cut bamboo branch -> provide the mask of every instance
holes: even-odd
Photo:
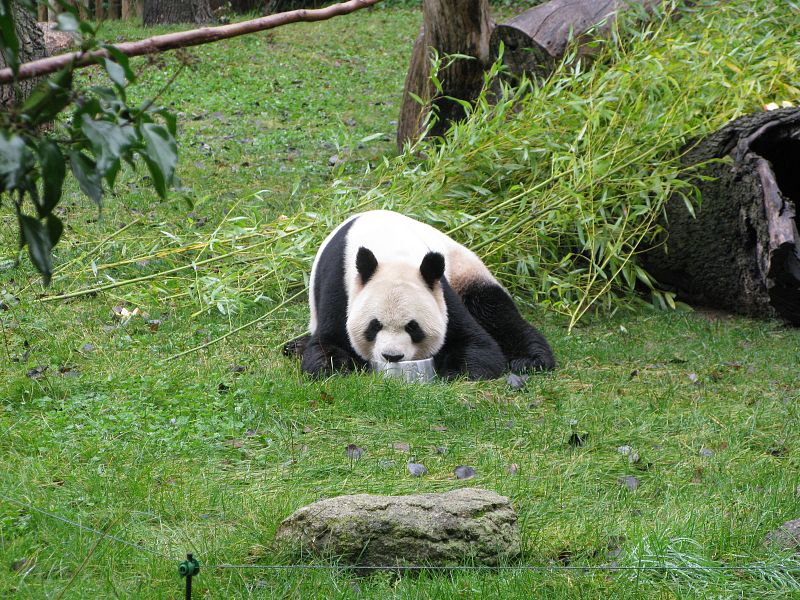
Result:
[[[208,27],[156,36],[142,40],[118,44],[114,47],[126,56],[131,57],[158,53],[181,48],[195,46],[258,32],[297,22],[316,22],[347,14],[376,4],[382,0],[351,0],[320,9],[310,10],[303,9],[279,13],[243,22],[214,27]],[[20,66],[18,80],[24,80],[53,73],[72,64],[76,69],[94,64],[98,58],[105,58],[109,56],[108,50],[101,49],[90,52],[73,52],[26,63]],[[14,80],[11,69],[0,69],[0,84],[7,84]]]

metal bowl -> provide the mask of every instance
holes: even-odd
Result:
[[[383,362],[371,361],[371,366],[374,371],[383,373],[385,377],[399,378],[411,383],[424,383],[432,381],[435,377],[434,361],[432,357],[428,359],[396,362]]]

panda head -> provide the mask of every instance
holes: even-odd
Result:
[[[356,256],[357,275],[346,324],[349,338],[355,350],[363,359],[380,362],[393,362],[424,359],[434,356],[443,346],[447,324],[447,311],[441,283],[445,265],[442,254],[429,251],[418,266],[398,261],[389,261],[379,264],[373,253],[362,246]]]

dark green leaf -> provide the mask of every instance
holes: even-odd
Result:
[[[162,199],[166,198],[167,191],[167,187],[163,172],[161,170],[159,165],[154,161],[150,159],[147,155],[143,155],[143,158],[151,175],[152,181],[157,193]]]
[[[13,0],[0,0],[0,36],[2,39],[2,53],[6,64],[11,68],[15,76],[18,72],[19,66],[18,58],[19,43],[15,28],[13,12]]]
[[[132,126],[120,126],[108,121],[98,120],[92,120],[89,116],[84,114],[81,121],[81,131],[91,143],[99,176],[103,176],[111,170],[118,170],[118,164],[121,157],[125,155],[130,147],[136,142],[135,131]]]
[[[116,178],[120,170],[121,166],[121,160],[115,160],[109,167],[104,174],[106,181],[110,190],[113,188]]]
[[[101,179],[94,161],[83,153],[75,151],[70,151],[69,156],[71,169],[78,182],[81,189],[98,206],[102,206],[102,196],[103,192]]]
[[[31,261],[43,277],[45,286],[49,284],[52,273],[52,259],[51,254],[52,246],[49,235],[42,223],[38,219],[25,215],[19,214],[20,229],[22,233],[23,244],[27,244]]]
[[[57,216],[51,214],[47,219],[46,226],[48,237],[51,244],[51,248],[56,246],[56,245],[60,239],[64,229],[63,224]]]
[[[24,179],[33,162],[33,157],[30,151],[21,137],[15,134],[8,138],[3,131],[0,135],[0,191],[7,191],[21,187]]]
[[[177,136],[177,119],[176,115],[165,110],[161,114],[165,121],[168,129],[172,136],[175,137]]]
[[[72,87],[72,72],[68,69],[64,69],[36,86],[27,100],[22,106],[21,111],[26,114],[31,123],[36,124],[52,121],[70,102],[70,91]]]
[[[43,189],[43,195],[42,202],[36,206],[40,217],[50,214],[61,198],[66,169],[65,160],[57,144],[49,139],[43,139],[39,145],[38,150]]]
[[[127,56],[115,47],[111,45],[106,45],[104,47],[111,57],[123,70],[128,82],[134,82],[136,78],[135,74],[130,67],[128,55]]]
[[[87,37],[93,37],[96,33],[95,29],[89,22],[85,21],[79,21],[79,29],[82,34]]]
[[[166,197],[167,188],[172,185],[177,161],[177,145],[174,138],[164,126],[152,123],[145,123],[141,129],[145,142],[145,151],[144,158],[150,171],[157,192],[162,198]]]
[[[126,85],[126,75],[124,69],[116,62],[105,57],[104,62],[105,68],[112,81],[121,88]]]

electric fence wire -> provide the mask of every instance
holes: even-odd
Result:
[[[800,565],[767,565],[763,563],[749,563],[737,565],[655,565],[649,564],[627,565],[502,565],[496,566],[464,565],[442,566],[402,565],[391,566],[387,565],[376,566],[323,564],[202,564],[203,570],[288,570],[333,571],[466,571],[507,572],[511,571],[544,572],[602,572],[661,571],[665,573],[694,572],[711,572],[728,571],[732,572],[800,573]],[[0,493],[0,499],[50,518],[170,562],[175,562],[175,557],[169,557],[150,548],[42,509]]]
[[[164,555],[158,552],[146,547],[98,529],[91,527],[62,516],[42,509],[25,502],[9,497],[4,494],[0,493],[0,498],[10,503],[72,526],[84,531],[90,532],[101,537],[109,539],[121,544],[168,561],[174,561],[175,559]]]

